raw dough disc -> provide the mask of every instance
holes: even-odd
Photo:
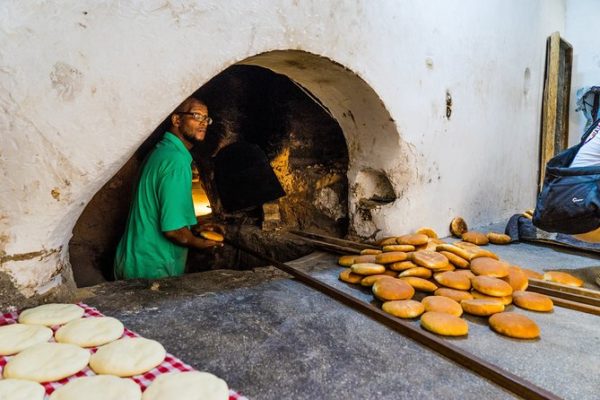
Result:
[[[144,373],[152,369],[162,363],[166,356],[166,351],[162,345],[156,341],[143,338],[123,338],[101,347],[98,350],[90,359],[90,368],[98,374],[108,374],[123,377],[127,377]]]
[[[84,347],[94,347],[103,345],[119,339],[122,335],[124,331],[124,325],[118,320],[111,317],[91,317],[89,318],[83,318],[72,321],[61,327],[55,334],[55,340],[60,343],[69,343]]]
[[[12,355],[20,352],[34,345],[46,342],[53,336],[53,331],[48,327],[36,325],[12,324],[0,327],[0,356]]]
[[[31,380],[37,382],[43,382],[56,381],[77,373],[86,367],[90,358],[90,352],[77,346],[71,344],[49,343],[43,343],[28,348],[10,359],[5,367],[3,372],[4,378],[14,378]]]
[[[95,375],[97,376],[84,377],[73,380],[58,389],[50,395],[50,400],[79,400],[83,399],[88,400],[140,400],[142,396],[140,386],[131,379],[125,379],[109,375]]]
[[[19,315],[18,322],[25,324],[29,324],[51,326],[64,324],[73,320],[81,318],[84,313],[84,309],[74,304],[65,304],[55,303],[53,304],[48,304],[25,310]]]
[[[169,400],[173,399],[184,400],[194,400],[198,399],[207,400],[227,400],[229,396],[229,392],[228,387],[225,381],[208,372],[190,371],[192,372],[170,373],[161,375],[155,379],[145,392],[142,398],[144,400]]]
[[[0,382],[0,399],[5,400],[43,400],[45,395],[45,390],[43,386],[38,383],[30,381],[18,379],[2,379]]]

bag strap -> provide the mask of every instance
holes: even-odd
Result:
[[[584,134],[581,139],[580,144],[583,144],[590,134],[597,128],[600,123],[600,118],[598,118],[590,125]]]

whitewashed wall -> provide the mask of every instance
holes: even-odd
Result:
[[[0,194],[0,250],[3,254],[0,277],[9,277],[20,293],[28,297],[45,293],[70,279],[66,248],[76,219],[95,192],[118,170],[142,142],[179,102],[229,65],[269,50],[301,50],[331,59],[357,74],[377,95],[390,118],[397,139],[376,140],[380,132],[372,120],[369,128],[346,132],[347,140],[361,142],[362,148],[354,154],[354,170],[349,177],[351,185],[361,167],[380,169],[389,174],[399,200],[374,212],[373,223],[383,234],[404,232],[427,224],[446,234],[449,220],[461,214],[472,226],[500,220],[533,204],[536,181],[541,91],[546,36],[564,25],[564,2],[544,0],[479,0],[381,1],[361,0],[119,1],[84,0],[63,2],[13,0],[0,2],[0,169],[3,178]],[[373,106],[354,103],[342,95],[350,89],[321,82],[321,90],[353,112]],[[452,116],[446,119],[446,91],[452,95]],[[394,159],[393,148],[403,152]]]
[[[600,22],[600,0],[567,0],[566,5],[565,32],[563,36],[573,47],[573,63],[569,123],[570,144],[574,144],[578,141],[585,128],[586,121],[582,112],[575,112],[576,104],[576,91],[580,88],[586,86],[600,86],[600,41],[597,36]]]

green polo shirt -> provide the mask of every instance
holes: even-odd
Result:
[[[117,248],[114,265],[116,278],[121,279],[144,278],[153,279],[180,275],[184,272],[188,248],[177,245],[166,238],[163,232],[191,226],[197,224],[192,199],[192,176],[191,167],[192,157],[180,139],[170,132],[166,132],[163,138],[145,160],[129,214],[125,232]]]

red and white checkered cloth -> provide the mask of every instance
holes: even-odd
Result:
[[[141,388],[143,392],[152,382],[157,377],[162,374],[170,372],[181,372],[192,371],[195,369],[168,353],[165,359],[160,365],[144,374],[138,375],[131,377]],[[42,383],[46,390],[47,397],[58,388],[75,379],[86,376],[92,376],[96,374],[88,367],[76,374],[58,381]],[[18,319],[18,312],[13,312],[0,315],[0,326],[16,323]],[[83,318],[96,317],[105,316],[94,308],[82,303],[77,304],[85,310]],[[229,400],[248,400],[248,399],[230,388],[229,393]],[[0,376],[1,378],[3,368],[11,357],[9,356],[0,356]],[[139,337],[139,335],[125,328],[124,336],[133,337]],[[98,348],[91,348],[90,350],[93,354]],[[56,326],[51,328],[55,331],[60,327]],[[55,341],[52,337],[51,341]]]

